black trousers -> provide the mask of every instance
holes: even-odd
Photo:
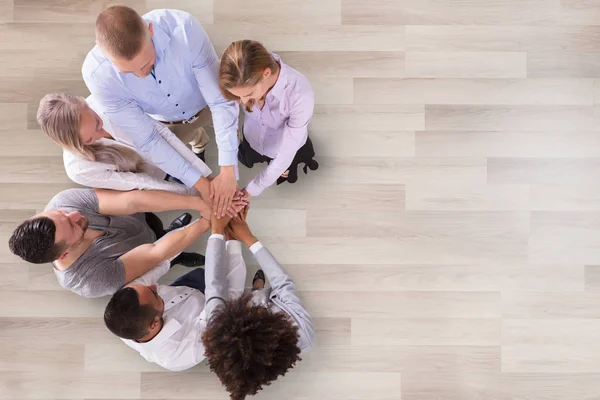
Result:
[[[288,169],[289,170],[289,174],[287,178],[278,177],[277,184],[278,185],[286,181],[290,183],[295,183],[298,178],[298,174],[297,169],[300,164],[304,164],[303,168],[305,175],[309,169],[314,171],[318,169],[319,165],[315,159],[314,161],[315,151],[311,139],[307,137],[307,142],[298,150],[293,160]],[[245,166],[249,168],[253,168],[254,164],[265,162],[270,163],[272,158],[262,155],[252,148],[244,136],[238,150],[238,160]]]
[[[163,224],[161,220],[156,214],[148,212],[145,213],[145,218],[147,223],[156,236],[156,240],[160,239],[166,233],[164,229]]]

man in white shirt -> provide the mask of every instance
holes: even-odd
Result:
[[[104,319],[109,330],[122,339],[124,343],[136,350],[149,362],[153,362],[171,371],[180,371],[188,369],[203,361],[204,357],[204,347],[200,338],[205,327],[204,306],[205,302],[204,291],[204,269],[197,269],[179,278],[169,285],[157,285],[158,280],[169,270],[168,265],[160,265],[134,281],[126,287],[115,293],[106,307]],[[227,277],[229,284],[229,295],[234,298],[240,296],[243,291],[246,277],[246,266],[242,257],[241,242],[229,239],[226,244],[226,259]]]
[[[213,194],[213,209],[223,216],[237,189],[238,106],[235,102],[224,100],[218,85],[219,59],[206,33],[196,19],[188,13],[176,10],[154,10],[140,17],[135,10],[124,6],[112,6],[101,12],[96,21],[96,46],[88,53],[82,68],[83,78],[89,90],[100,102],[109,118],[129,136],[136,147],[156,165],[173,177],[179,178],[187,187],[194,187],[206,198]],[[182,140],[190,142],[197,153],[203,152],[206,140],[194,137],[194,132],[200,132],[203,125],[210,122],[211,113],[219,154],[220,173],[210,184],[206,177],[167,143],[159,132],[169,126]],[[153,124],[157,120],[164,124]]]

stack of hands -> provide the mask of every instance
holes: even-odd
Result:
[[[244,206],[234,217],[224,216],[225,217],[220,217],[213,214],[211,220],[212,234],[224,234],[227,240],[237,240],[244,243],[248,248],[258,241],[252,233],[246,221],[249,209],[249,206]]]
[[[227,216],[232,218],[240,212],[248,203],[250,196],[245,189],[239,190],[233,167],[222,167],[219,175],[213,179],[209,178],[210,182],[210,186],[209,197],[212,204],[212,210],[214,215],[222,217]]]

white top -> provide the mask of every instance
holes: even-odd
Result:
[[[165,285],[159,285],[157,289],[159,294],[164,301],[165,307],[163,316],[164,324],[160,332],[150,342],[140,343],[126,339],[122,339],[125,344],[138,351],[147,361],[156,363],[166,369],[173,371],[180,371],[188,369],[203,361],[205,351],[201,338],[203,332],[206,326],[206,319],[204,313],[205,296],[199,291],[188,287],[176,287]],[[246,278],[246,266],[242,256],[241,242],[228,240],[226,262],[228,272],[229,294],[232,298],[238,297],[243,292]],[[169,263],[163,263],[129,284],[152,285],[169,270]]]
[[[69,178],[74,182],[88,187],[126,191],[135,189],[146,190],[161,190],[190,195],[197,195],[197,191],[193,188],[189,188],[184,185],[164,180],[166,173],[143,156],[146,163],[146,171],[137,173],[116,171],[116,165],[87,160],[67,150],[63,150],[63,159],[66,172]],[[106,116],[98,102],[90,95],[86,100],[91,109],[99,115],[103,121],[104,129],[116,140],[100,139],[99,143],[107,145],[115,145],[114,142],[137,151],[132,142],[121,129],[111,123],[110,119]],[[159,131],[163,137],[178,153],[195,167],[205,177],[212,173],[211,169],[201,160],[179,139],[169,129],[160,129]]]

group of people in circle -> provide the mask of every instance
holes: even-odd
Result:
[[[113,5],[100,13],[95,24],[96,45],[83,60],[82,75],[91,96],[84,98],[67,93],[49,93],[41,99],[37,115],[38,123],[50,139],[63,148],[65,171],[72,181],[88,188],[67,189],[53,196],[43,211],[20,224],[8,240],[12,253],[33,264],[51,263],[59,284],[85,298],[111,296],[103,317],[108,329],[148,360],[174,372],[189,369],[205,360],[234,400],[253,395],[293,367],[314,344],[314,326],[293,281],[269,250],[256,238],[247,222],[251,199],[271,186],[297,182],[299,166],[306,172],[319,168],[307,129],[313,113],[314,95],[308,80],[255,40],[234,41],[226,48],[220,59],[200,23],[187,12],[169,9],[153,10],[142,16],[129,6]],[[268,165],[245,186],[240,189],[238,162],[251,169],[257,162]],[[218,175],[205,164],[205,151],[213,130],[218,150]],[[247,246],[260,268],[253,277],[251,287],[246,287],[246,265],[241,251]],[[186,211],[166,227],[155,213],[172,210],[197,210],[201,217],[194,220]],[[167,285],[157,283],[175,264],[193,268]],[[183,251],[210,230],[205,255]],[[240,107],[244,118],[240,125]]]

